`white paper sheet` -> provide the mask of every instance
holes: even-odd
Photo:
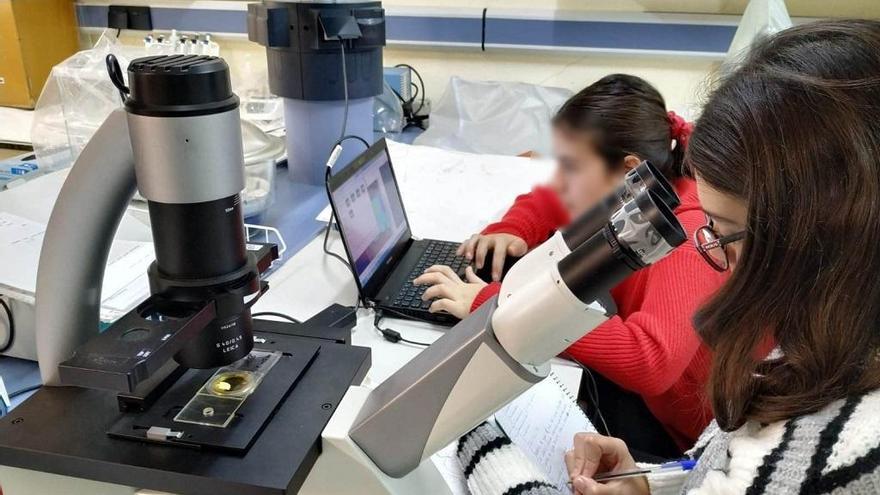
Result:
[[[35,295],[38,264],[45,231],[45,225],[5,212],[0,212],[0,266],[4,266],[0,273],[0,285],[9,291],[11,297],[17,297],[32,304]],[[149,286],[146,274],[148,266],[154,260],[154,252],[151,243],[120,240],[115,240],[111,248],[102,287],[101,321],[113,321],[134,307],[149,295]]]
[[[560,490],[567,490],[568,475],[564,460],[564,453],[571,448],[574,435],[580,432],[596,432],[595,428],[576,403],[574,395],[565,388],[560,378],[552,372],[547,378],[524,393],[501,410],[495,414],[496,421],[518,447],[543,471],[550,481],[558,486]]]
[[[512,203],[517,195],[530,191],[533,187],[548,182],[555,165],[552,161],[508,156],[465,153],[424,146],[417,146],[388,141],[388,149],[414,237],[460,241],[481,230],[488,224],[498,219]],[[317,221],[329,222],[330,212],[329,206],[316,217]]]
[[[457,442],[454,442],[431,457],[438,470],[448,485],[453,495],[469,495],[470,493],[464,473],[456,454],[457,450]]]
[[[4,268],[0,272],[0,284],[21,292],[31,294],[35,293],[36,277],[36,270],[45,227],[41,224],[7,213],[0,212],[0,263]]]

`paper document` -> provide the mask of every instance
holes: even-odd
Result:
[[[32,295],[35,291],[36,279],[36,267],[45,229],[44,225],[10,214],[0,212],[0,263],[4,268],[0,273],[0,284],[16,291]]]
[[[409,223],[414,237],[456,241],[461,241],[484,228],[488,224],[498,220],[518,195],[527,192],[537,185],[545,183],[549,180],[555,167],[554,161],[507,156],[474,154],[423,146],[408,145],[389,140],[387,144]],[[330,219],[331,211],[329,206],[317,215],[316,220],[326,224]]]
[[[455,441],[437,453],[431,458],[443,478],[446,482],[450,490],[453,495],[469,495],[470,493],[463,470],[457,456],[457,449],[458,441]]]
[[[0,289],[9,296],[33,304],[35,295],[38,266],[45,230],[45,225],[8,213],[0,212],[0,266],[4,266],[0,273]],[[154,252],[151,243],[120,240],[115,240],[110,250],[102,287],[101,320],[109,322],[119,318],[149,296],[149,285],[146,273],[149,265],[154,259]]]
[[[538,468],[543,470],[548,479],[567,494],[569,477],[564,460],[564,453],[571,449],[575,434],[582,432],[596,432],[595,428],[576,403],[576,397],[568,391],[555,373],[551,372],[547,378],[528,390],[495,414],[495,419],[501,428]]]

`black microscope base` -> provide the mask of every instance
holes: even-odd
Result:
[[[360,383],[370,366],[370,350],[339,343],[331,339],[294,336],[297,327],[289,324],[282,333],[264,333],[263,328],[278,329],[278,322],[262,327],[258,319],[255,323],[257,335],[268,341],[259,347],[270,348],[269,341],[286,348],[302,344],[304,348],[319,345],[317,355],[251,445],[243,455],[209,448],[196,449],[113,438],[106,433],[121,418],[115,393],[67,387],[44,388],[0,421],[0,465],[186,495],[276,495],[296,493],[305,480],[321,450],[321,433],[350,385]]]

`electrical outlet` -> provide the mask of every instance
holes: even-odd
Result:
[[[144,30],[149,31],[153,29],[151,17],[151,11],[149,6],[130,6],[110,5],[108,9],[108,28],[123,29]]]

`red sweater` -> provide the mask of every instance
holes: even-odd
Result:
[[[701,342],[691,325],[691,317],[700,304],[719,287],[725,277],[711,268],[699,255],[691,242],[685,242],[664,259],[634,274],[611,291],[618,308],[617,314],[572,345],[567,351],[569,355],[626,389],[641,395],[649,408],[683,450],[693,445],[698,436],[711,420],[712,414],[705,392],[711,358],[708,350]],[[556,194],[548,188],[540,187],[527,194],[519,196],[500,222],[489,225],[482,233],[510,233],[523,238],[531,248],[546,240],[553,232],[570,221]],[[695,182],[689,179],[679,179],[673,183],[682,203],[675,212],[691,239],[695,230],[706,223],[697,198]],[[494,282],[480,292],[471,308],[475,308],[500,291],[500,284]]]

